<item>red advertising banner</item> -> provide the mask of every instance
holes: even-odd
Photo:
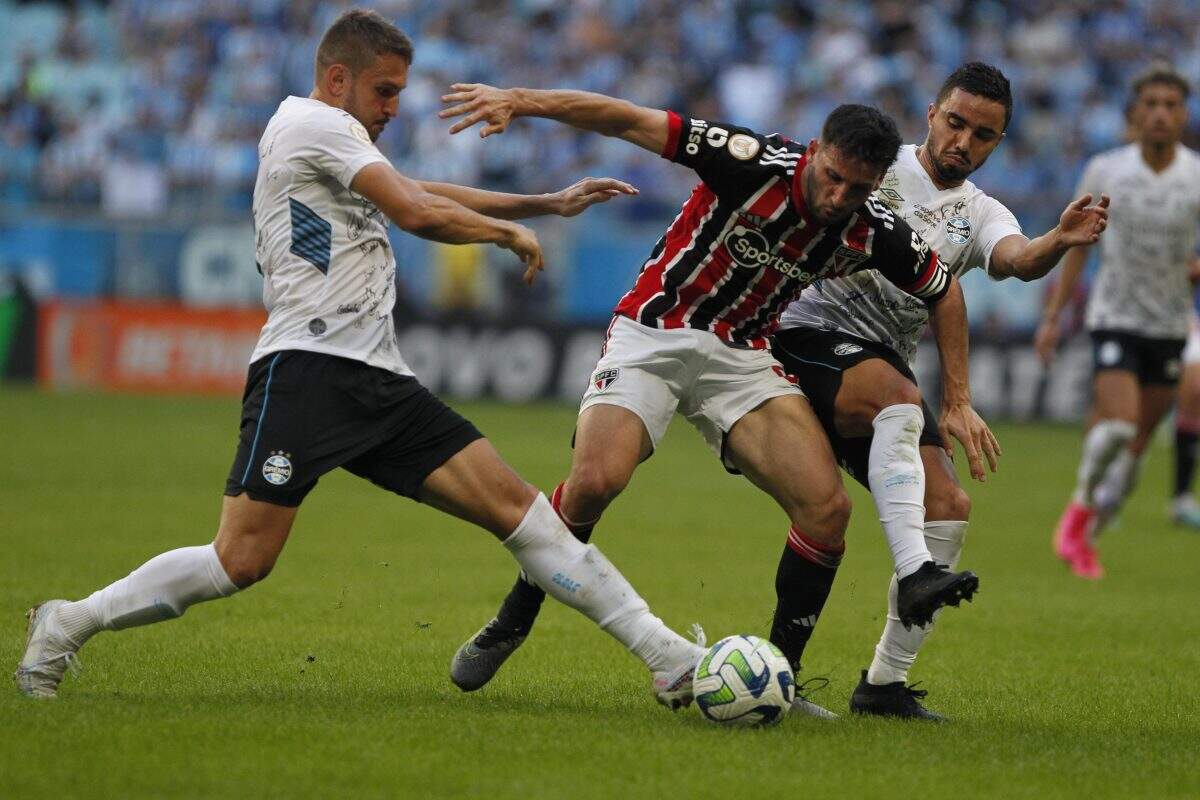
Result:
[[[170,393],[237,394],[243,390],[248,363],[267,315],[262,311],[234,310],[205,310],[165,304],[91,303],[80,304],[56,302],[42,306],[39,312],[38,337],[38,382],[56,388],[96,388],[147,393]]]

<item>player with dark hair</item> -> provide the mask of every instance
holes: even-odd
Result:
[[[1080,181],[1080,192],[1109,192],[1113,197],[1113,229],[1100,248],[1100,268],[1087,305],[1086,323],[1093,342],[1094,369],[1092,423],[1084,441],[1076,488],[1062,515],[1053,539],[1056,553],[1080,578],[1099,579],[1103,574],[1094,542],[1133,489],[1140,462],[1159,422],[1175,401],[1181,369],[1180,357],[1188,335],[1193,296],[1191,282],[1200,266],[1195,256],[1200,200],[1200,155],[1180,143],[1187,121],[1188,82],[1170,65],[1154,64],[1132,81],[1130,119],[1134,142],[1091,158]],[[1086,263],[1087,251],[1078,249],[1067,256],[1058,285],[1048,299],[1035,342],[1038,352],[1047,363],[1053,358],[1060,333],[1059,317]]]
[[[492,243],[516,253],[527,265],[527,281],[542,267],[542,249],[531,230],[504,220],[549,213],[568,215],[633,188],[618,181],[589,179],[554,195],[527,197],[411,180],[394,170],[372,143],[395,114],[413,54],[407,36],[374,12],[355,10],[341,15],[321,40],[313,94],[283,100],[258,145],[260,161],[253,202],[257,257],[269,315],[252,358],[244,397],[240,441],[226,485],[218,534],[213,544],[176,549],[153,558],[126,577],[77,602],[50,600],[30,610],[27,646],[15,676],[19,690],[29,696],[52,697],[79,647],[98,631],[123,629],[179,617],[195,603],[229,596],[266,577],[285,544],[300,504],[322,475],[338,467],[486,529],[503,542],[533,582],[599,624],[649,666],[657,700],[672,707],[690,702],[692,674],[702,649],[668,629],[603,555],[572,536],[546,499],[514,473],[477,429],[419,385],[397,350],[393,321],[395,263],[387,237],[385,216],[410,233],[444,243]]]
[[[953,470],[951,435],[964,445],[973,478],[984,480],[986,464],[994,471],[1000,447],[973,409],[967,380],[943,382],[940,417],[935,417],[922,396],[911,367],[920,335],[931,320],[937,328],[938,318],[874,271],[818,281],[784,312],[781,331],[773,337],[773,352],[790,373],[797,375],[831,441],[835,455],[850,475],[870,490],[893,552],[909,532],[922,536],[935,560],[953,570],[959,562],[971,505]],[[1091,207],[1085,195],[1063,210],[1058,226],[1033,241],[1025,237],[1010,211],[966,179],[985,162],[1001,140],[1013,113],[1009,82],[997,68],[977,62],[963,65],[947,77],[927,112],[928,134],[922,145],[905,145],[875,194],[935,248],[949,271],[957,277],[978,266],[994,279],[1013,277],[1028,281],[1043,277],[1070,247],[1093,242],[1104,227],[1106,199]],[[924,694],[906,687],[907,673],[932,625],[906,627],[896,596],[904,574],[898,570],[889,588],[887,621],[870,668],[864,671],[849,705],[854,712],[926,719],[941,719],[917,702]]]
[[[966,315],[959,286],[925,242],[873,195],[902,142],[891,119],[869,106],[842,105],[829,115],[818,137],[803,145],[778,135],[764,136],[737,125],[691,118],[587,92],[502,89],[469,84],[453,86],[443,117],[461,116],[452,133],[482,122],[481,136],[501,133],[516,117],[542,117],[623,139],[697,171],[701,180],[615,310],[604,350],[582,401],[570,474],[554,493],[553,505],[576,535],[586,541],[607,505],[622,491],[640,462],[652,455],[676,409],[694,424],[730,469],[740,471],[781,505],[791,525],[776,584],[778,602],[771,637],[795,666],[827,597],[841,559],[850,505],[827,439],[799,389],[770,353],[768,338],[785,306],[815,280],[874,268],[937,318],[944,369],[966,380]],[[450,668],[453,681],[467,691],[483,686],[530,631],[542,599],[541,590],[519,579],[495,618],[460,648]],[[926,622],[938,607],[972,593],[978,578],[936,566],[918,527],[897,551],[907,569],[899,591],[901,614],[907,624]],[[825,716],[829,713],[802,699],[800,709]]]

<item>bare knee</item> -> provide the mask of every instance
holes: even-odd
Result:
[[[819,503],[809,504],[793,515],[793,521],[805,536],[824,545],[837,546],[842,544],[850,516],[851,508],[851,501],[843,486],[839,485],[828,496]]]
[[[912,405],[921,406],[922,398],[919,388],[910,381],[897,374],[893,380],[888,380],[884,385],[869,393],[858,392],[854,397],[843,398],[839,395],[836,408],[836,423],[839,433],[848,436],[870,436],[873,432],[874,419],[885,409],[895,405]]]
[[[278,557],[278,552],[272,552],[253,541],[253,536],[223,537],[219,536],[214,545],[221,564],[232,583],[240,589],[244,589],[266,578],[272,570]]]
[[[572,510],[586,512],[583,518],[598,516],[624,489],[628,483],[629,476],[602,463],[580,463],[573,466],[566,486],[566,499]]]
[[[950,483],[931,493],[926,502],[926,521],[968,521],[970,512],[971,504],[969,496],[963,488],[956,483]]]

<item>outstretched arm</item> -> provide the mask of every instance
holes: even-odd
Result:
[[[376,162],[363,167],[351,180],[351,190],[367,198],[402,229],[420,237],[449,244],[482,243],[495,244],[516,254],[526,266],[525,283],[531,283],[536,273],[544,268],[541,248],[534,233],[519,224],[482,215],[449,198],[426,191],[419,183],[402,175],[386,163]]]
[[[526,195],[495,192],[453,184],[422,181],[417,182],[424,191],[452,200],[480,214],[506,220],[514,220],[546,215],[575,216],[595,204],[605,202],[620,195],[636,195],[639,191],[630,184],[611,178],[585,178],[558,192],[536,195]]]
[[[452,93],[442,96],[442,102],[452,104],[438,114],[443,119],[463,117],[449,129],[452,135],[481,122],[486,123],[480,131],[481,137],[503,132],[515,117],[540,117],[555,120],[577,128],[623,139],[657,154],[662,154],[666,149],[669,137],[668,115],[666,111],[642,107],[627,101],[589,92],[563,90],[501,89],[482,84],[453,84]]]
[[[961,288],[956,278],[952,276],[949,288],[930,310],[932,326],[939,353],[942,385],[942,399],[939,429],[948,455],[952,458],[954,454],[951,436],[960,441],[966,452],[972,477],[979,481],[985,481],[984,457],[992,473],[996,471],[998,457],[1001,453],[998,441],[971,405],[968,357],[969,340],[965,302]]]
[[[1067,253],[1059,273],[1058,281],[1051,290],[1044,307],[1042,320],[1035,335],[1034,342],[1035,350],[1043,363],[1048,365],[1054,359],[1061,332],[1061,313],[1068,303],[1085,265],[1088,254],[1088,247],[1076,247]]]
[[[1109,197],[1102,193],[1097,203],[1092,204],[1092,195],[1085,194],[1068,205],[1061,215],[1058,226],[1031,241],[1016,233],[1001,239],[992,250],[988,274],[997,279],[1012,277],[1027,281],[1039,279],[1049,273],[1071,247],[1084,247],[1095,243],[1107,226]]]

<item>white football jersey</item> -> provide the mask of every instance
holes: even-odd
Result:
[[[285,99],[269,122],[259,143],[259,165],[253,199],[257,265],[264,278],[263,300],[269,314],[251,361],[280,350],[296,349],[342,356],[401,374],[412,375],[397,349],[392,312],[395,300],[395,261],[387,236],[387,219],[370,201],[348,189],[357,172],[373,162],[387,163],[362,125],[349,114],[317,100],[292,96]]]
[[[1108,193],[1111,198],[1109,224],[1099,243],[1099,272],[1089,298],[1086,316],[1087,329],[1125,331],[1152,338],[1186,339],[1193,294],[1188,278],[1189,262],[1197,243],[1197,225],[1200,220],[1200,154],[1178,144],[1175,157],[1165,171],[1155,174],[1144,161],[1138,145],[1132,144],[1097,155],[1089,161],[1079,185],[1079,193]]]
[[[957,187],[939,191],[916,157],[916,145],[904,145],[875,195],[899,214],[937,253],[940,261],[957,277],[975,267],[988,268],[993,247],[1006,236],[1022,233],[1018,222],[1007,208],[968,181]],[[924,303],[898,289],[873,269],[843,277],[820,280],[809,287],[785,311],[780,322],[782,328],[801,327],[840,331],[884,344],[911,363],[930,314]]]

